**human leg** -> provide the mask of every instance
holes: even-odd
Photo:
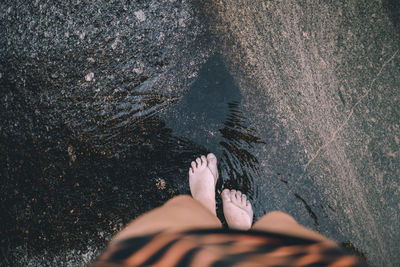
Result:
[[[333,242],[318,233],[299,224],[296,221],[292,216],[280,211],[273,211],[268,213],[261,218],[252,226],[253,213],[251,203],[247,200],[246,195],[241,193],[240,191],[224,189],[222,195],[224,215],[230,228],[245,230],[251,229],[268,231],[316,240]]]
[[[207,158],[203,156],[192,163],[189,172],[189,182],[191,191],[193,198],[185,195],[181,195],[173,198],[160,207],[148,212],[134,220],[113,238],[112,243],[131,237],[154,233],[164,231],[178,232],[198,228],[217,228],[221,227],[221,223],[216,216],[215,203],[215,185],[218,178],[218,174],[216,165],[217,163],[214,154],[209,154]]]
[[[253,225],[252,229],[279,233],[299,237],[311,239],[321,241],[326,241],[334,243],[334,242],[325,237],[320,234],[297,223],[297,221],[291,216],[283,212],[279,211],[273,211],[266,214],[262,217]]]
[[[199,202],[187,195],[181,195],[171,199],[162,206],[148,212],[134,220],[115,236],[112,241],[113,243],[127,238],[164,231],[176,232],[183,231],[195,228],[217,228],[221,227],[221,223],[218,218]]]

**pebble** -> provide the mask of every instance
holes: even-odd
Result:
[[[156,187],[160,190],[164,190],[166,187],[166,182],[165,180],[161,178],[157,178],[156,181]]]
[[[134,12],[134,14],[136,17],[140,22],[144,22],[146,19],[146,17],[143,11],[141,10]]]
[[[83,40],[85,38],[86,34],[87,33],[83,32],[79,35],[80,40]]]
[[[92,81],[94,77],[94,73],[92,72],[88,73],[85,77],[85,80],[88,82]]]

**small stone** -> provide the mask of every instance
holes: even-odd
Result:
[[[141,68],[133,68],[133,71],[138,74],[142,74],[143,73],[143,69]]]
[[[111,46],[111,47],[114,51],[118,45],[120,41],[118,37],[117,37]]]
[[[157,38],[158,41],[163,41],[165,37],[165,34],[162,32],[160,32],[158,37]]]
[[[187,77],[189,78],[193,78],[197,76],[197,72],[194,72]]]
[[[86,35],[85,31],[84,33],[83,31],[79,36],[80,40],[84,40],[84,39]]]
[[[88,73],[85,77],[85,80],[88,82],[92,81],[94,77],[94,73],[92,72]]]
[[[146,17],[143,11],[141,10],[134,12],[134,14],[136,17],[140,22],[144,22],[146,19]]]
[[[161,178],[157,178],[156,181],[156,187],[160,190],[164,190],[166,188],[166,184],[165,180]]]

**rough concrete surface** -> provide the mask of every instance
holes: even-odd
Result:
[[[163,203],[174,195],[188,193],[187,170],[191,159],[212,150],[218,157],[221,176],[217,191],[225,187],[237,188],[248,194],[254,206],[256,218],[271,210],[284,210],[301,223],[343,244],[375,266],[396,266],[400,265],[400,79],[400,5],[395,1],[245,1],[206,0],[124,1],[100,0],[96,1],[2,0],[0,4],[0,93],[1,231],[1,266],[81,266],[91,261],[102,251],[110,237],[131,219]],[[220,208],[217,215],[223,219]]]

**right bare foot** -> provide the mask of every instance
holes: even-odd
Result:
[[[234,229],[247,230],[251,228],[253,217],[253,212],[252,207],[245,194],[243,194],[239,191],[234,190],[224,189],[222,193],[223,207],[223,212],[229,227]]]

